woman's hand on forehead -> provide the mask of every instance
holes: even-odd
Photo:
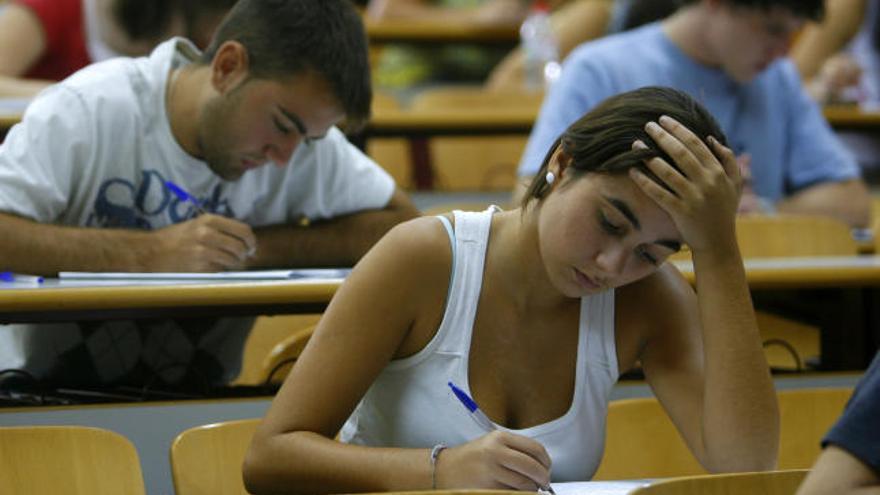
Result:
[[[646,124],[646,131],[659,147],[672,158],[678,169],[661,157],[646,160],[647,167],[664,183],[664,187],[636,168],[630,169],[630,175],[641,190],[658,204],[671,216],[683,239],[694,252],[728,246],[735,241],[734,225],[742,184],[741,176],[734,153],[710,135],[705,142],[684,126],[670,117],[664,116],[657,121]],[[633,146],[645,146],[643,142]]]

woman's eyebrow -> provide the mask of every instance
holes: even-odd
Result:
[[[633,226],[637,231],[641,231],[641,225],[638,219],[626,202],[620,199],[609,196],[603,195],[603,198],[616,208]],[[681,242],[673,239],[659,239],[653,243],[667,248],[675,252],[679,251],[681,248]]]
[[[638,219],[626,202],[620,199],[603,195],[603,198],[616,208],[625,217],[626,217],[636,230],[641,231],[641,225]]]

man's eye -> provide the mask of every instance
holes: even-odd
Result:
[[[282,133],[283,134],[289,134],[291,131],[291,129],[282,124],[277,118],[273,118],[273,121],[278,131]]]

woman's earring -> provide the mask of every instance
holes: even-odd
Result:
[[[554,182],[556,177],[554,173],[552,171],[548,171],[545,176],[545,180],[548,185],[552,185]]]

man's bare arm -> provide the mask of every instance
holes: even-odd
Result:
[[[847,181],[839,182],[826,182],[809,187],[781,201],[777,205],[778,211],[784,213],[817,214],[830,215],[856,228],[864,228],[870,226],[870,197],[867,187],[860,178]]]
[[[352,266],[393,226],[406,220],[416,217],[419,213],[405,194],[400,190],[396,190],[385,209],[364,211],[304,226],[294,225],[279,225],[256,229],[258,244],[257,252],[248,264],[249,268],[325,266]]]
[[[52,276],[61,271],[214,271],[243,268],[248,253],[254,246],[255,240],[250,227],[238,221],[215,215],[204,215],[192,220],[153,231],[75,227],[44,224],[9,214],[0,213],[0,231],[8,233],[0,246],[0,256],[4,268],[20,272]]]

